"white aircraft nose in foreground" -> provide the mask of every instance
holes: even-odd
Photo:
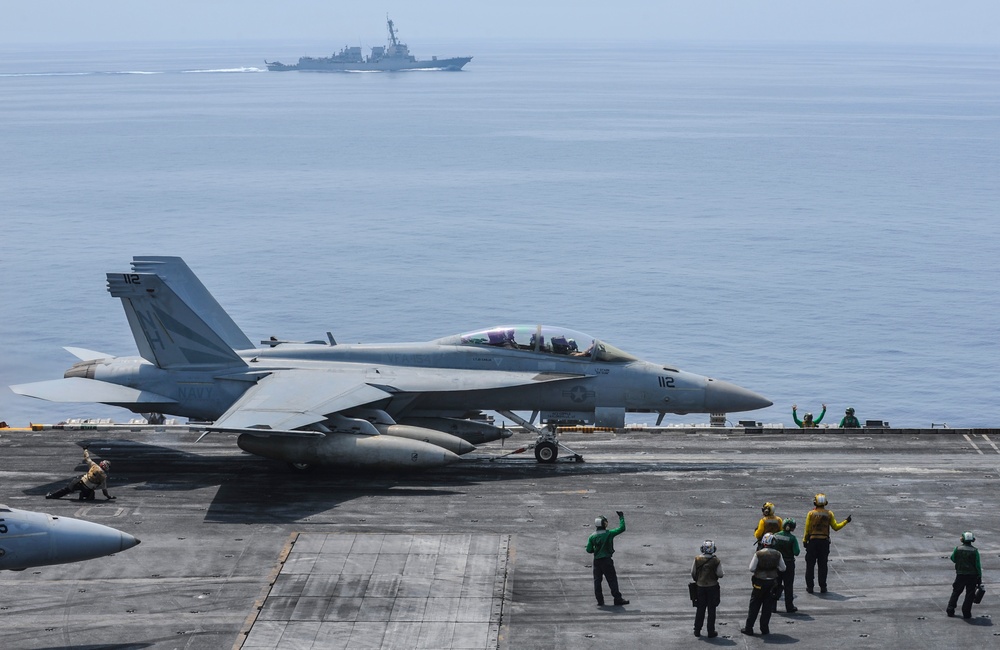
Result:
[[[117,553],[138,545],[141,541],[131,535],[110,527],[88,521],[36,512],[14,509],[0,504],[0,570],[22,570],[28,568],[89,560]]]
[[[534,424],[514,414],[514,410],[538,413],[543,423],[582,423],[622,429],[627,412],[666,413],[724,413],[766,408],[772,401],[733,384],[641,360],[605,342],[573,329],[536,325],[499,326],[425,342],[343,345],[332,338],[304,343],[269,339],[256,348],[179,257],[134,257],[131,272],[107,274],[109,293],[121,299],[141,356],[117,357],[78,348],[67,348],[81,359],[59,380],[11,386],[15,393],[54,401],[97,402],[124,407],[136,413],[166,413],[214,422],[207,429],[240,433],[238,444],[245,451],[302,466],[314,464],[395,469],[436,467],[455,461],[476,444],[510,435],[487,422],[481,411],[494,411],[530,427]],[[556,442],[541,440],[534,450],[539,461],[555,461]]]

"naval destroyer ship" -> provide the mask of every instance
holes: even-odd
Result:
[[[285,64],[278,62],[265,62],[269,71],[288,71],[293,70],[331,72],[376,71],[396,71],[426,69],[459,70],[473,58],[471,57],[459,57],[440,59],[435,56],[428,60],[418,60],[410,53],[406,44],[399,41],[392,20],[387,18],[389,40],[387,45],[373,47],[369,56],[362,56],[362,47],[344,47],[340,52],[329,57],[301,57],[297,64]]]

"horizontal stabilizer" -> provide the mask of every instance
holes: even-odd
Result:
[[[83,348],[66,346],[65,345],[64,349],[82,361],[88,361],[113,358],[116,356]]]
[[[211,428],[226,430],[260,428],[279,430],[291,430],[324,421],[328,415],[390,397],[389,393],[365,383],[362,377],[353,373],[337,373],[307,370],[279,370],[262,379],[252,387],[216,421]]]
[[[79,377],[66,378],[11,386],[11,390],[17,394],[55,402],[92,402],[118,405],[123,404],[173,404],[175,400],[152,392],[140,390],[107,382]]]

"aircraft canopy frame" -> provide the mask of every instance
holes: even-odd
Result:
[[[504,325],[477,330],[437,340],[440,344],[470,345],[518,350],[539,354],[568,357],[592,361],[630,363],[640,360],[636,357],[594,337],[572,329],[560,327],[540,325]]]

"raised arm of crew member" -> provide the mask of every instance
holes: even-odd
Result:
[[[821,412],[818,417],[813,420],[814,425],[819,425],[823,419],[825,415],[827,410],[827,404],[822,404],[822,408]]]
[[[830,520],[830,526],[833,530],[838,531],[852,521],[852,515],[848,515],[846,519],[840,522],[837,521],[836,518],[831,510],[827,510]]]

